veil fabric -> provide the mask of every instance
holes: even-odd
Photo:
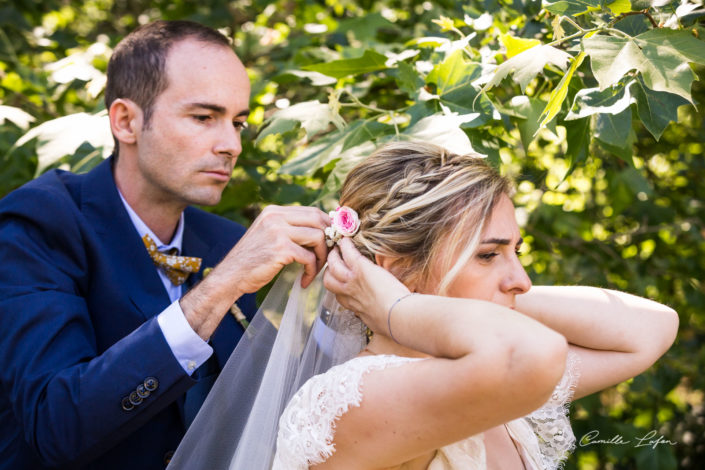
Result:
[[[284,269],[267,296],[225,366],[170,462],[168,469],[270,470],[274,456],[279,418],[293,395],[308,379],[356,356],[366,345],[365,326],[355,315],[338,304],[334,296],[323,287],[322,270],[309,287],[302,289],[300,283],[303,269],[296,264]]]

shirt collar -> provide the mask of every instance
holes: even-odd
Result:
[[[182,250],[182,246],[184,226],[184,215],[182,211],[174,236],[173,236],[170,244],[164,244],[142,220],[136,212],[132,209],[118,189],[118,192],[122,202],[134,226],[141,238],[146,234],[150,236],[157,246],[158,251],[163,252],[174,248],[178,249],[177,254],[180,254]]]

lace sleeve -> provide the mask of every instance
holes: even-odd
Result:
[[[322,463],[335,452],[333,441],[336,420],[351,408],[359,406],[362,399],[362,378],[365,373],[395,365],[399,365],[420,359],[384,355],[359,357],[334,367],[323,374],[313,377],[301,387],[293,397],[280,417],[275,456],[272,470],[283,469],[307,470],[312,465]]]
[[[564,461],[575,447],[576,440],[569,422],[569,406],[579,379],[579,357],[577,353],[570,351],[567,357],[567,362],[564,374],[547,403],[526,417],[527,420],[538,438],[543,468],[547,470],[553,470],[562,468]]]

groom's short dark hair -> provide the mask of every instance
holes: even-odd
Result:
[[[167,88],[166,60],[169,50],[175,43],[187,39],[193,39],[209,44],[230,47],[229,39],[214,29],[191,21],[180,20],[172,21],[159,20],[142,26],[125,37],[116,47],[110,59],[107,70],[107,81],[105,91],[105,103],[108,110],[115,99],[122,98],[129,99],[137,104],[142,110],[144,117],[144,126],[148,127],[156,98]],[[119,145],[116,139],[116,153]]]

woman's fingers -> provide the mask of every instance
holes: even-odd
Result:
[[[349,268],[348,268],[343,260],[340,255],[339,249],[336,246],[328,255],[328,270],[332,276],[334,276],[338,281],[342,282],[346,282],[349,280],[350,276]]]

